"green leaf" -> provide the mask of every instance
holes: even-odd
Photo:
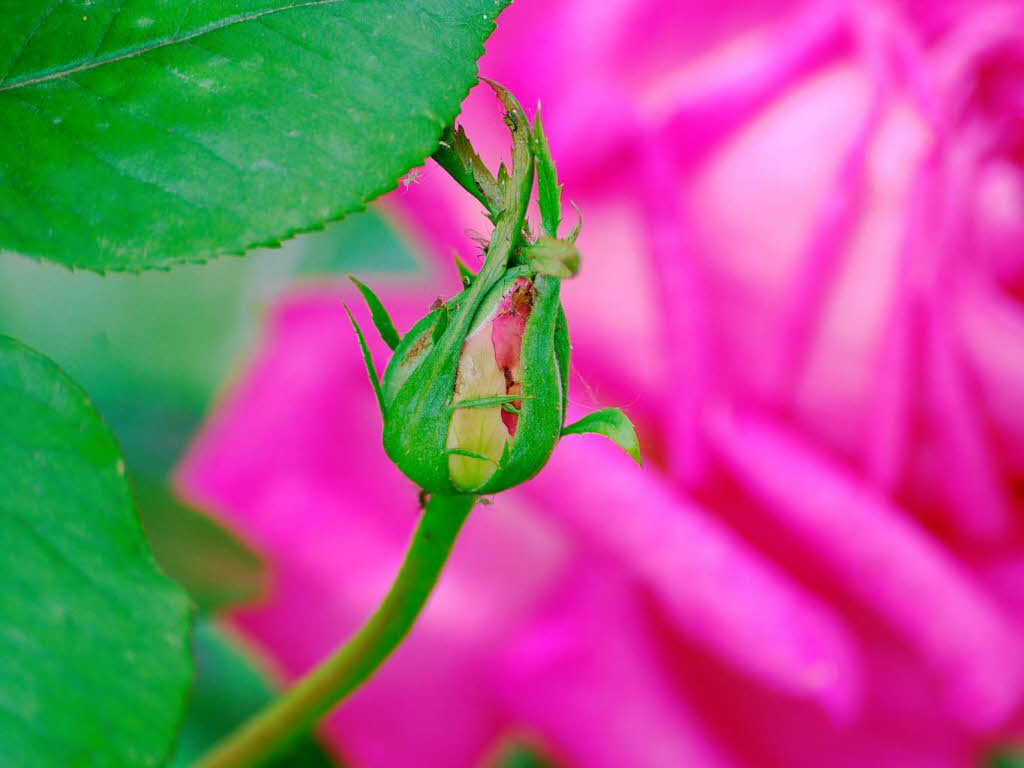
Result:
[[[346,304],[344,304],[344,309],[356,333],[359,345],[361,350],[368,376],[373,387],[383,420],[385,416],[386,410],[379,378],[373,363],[363,332]]]
[[[563,428],[561,435],[592,433],[601,434],[609,438],[630,455],[641,466],[642,460],[637,436],[633,425],[627,416],[618,408],[607,408],[589,414],[578,421]]]
[[[206,259],[277,242],[358,209],[397,184],[397,179],[435,150],[443,128],[450,124],[476,76],[475,62],[505,0],[427,0],[400,4],[385,0],[152,0],[67,3],[56,0],[24,0],[7,5],[0,31],[0,181],[0,247],[90,270],[138,270]]]
[[[400,337],[386,309],[381,301],[371,289],[352,275],[348,278],[359,289],[370,310],[373,322],[383,340],[392,351],[397,348],[400,341]]]
[[[539,104],[533,126],[533,141],[537,173],[538,195],[538,206],[541,212],[542,224],[545,234],[556,239],[561,217],[561,187],[558,183],[556,170],[541,120],[541,109]]]
[[[50,361],[8,337],[0,337],[0,539],[0,712],[0,765],[34,768],[61,766],[150,766],[161,765],[170,748],[192,677],[188,639],[191,609],[186,594],[156,568],[135,515],[119,446],[83,391]]]
[[[196,660],[197,678],[173,759],[168,768],[188,768],[206,751],[270,702],[276,691],[239,644],[232,640],[229,634],[211,623],[203,622],[197,625],[193,634],[193,644]],[[328,768],[334,764],[311,737],[305,737],[292,746],[286,754],[269,764],[268,768]]]
[[[267,575],[261,557],[234,534],[210,517],[176,499],[162,482],[144,476],[132,475],[132,481],[140,519],[156,559],[163,570],[185,588],[203,613],[212,613],[260,599],[266,593]]]

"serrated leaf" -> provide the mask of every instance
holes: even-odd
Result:
[[[391,350],[396,349],[400,341],[400,337],[384,305],[371,289],[352,275],[348,278],[360,291],[371,313],[372,320],[382,339]]]
[[[177,499],[164,483],[145,476],[133,475],[132,482],[140,519],[154,555],[161,568],[184,587],[202,613],[214,613],[227,608],[257,601],[266,593],[267,575],[262,558],[242,540],[212,518]]]
[[[561,435],[592,433],[601,434],[609,438],[630,455],[638,464],[642,466],[642,459],[638,440],[634,426],[626,415],[619,408],[607,408],[589,414],[578,421],[563,428]]]
[[[0,536],[0,711],[0,765],[36,768],[59,766],[154,766],[162,764],[169,751],[192,677],[188,638],[190,607],[186,593],[156,568],[135,515],[120,449],[84,392],[50,361],[8,337],[0,337]]]
[[[396,185],[398,178],[432,152],[475,79],[475,62],[505,0],[425,0],[419,3],[335,0],[137,0],[95,0],[84,4],[44,0],[24,0],[6,7],[0,31],[0,184],[0,247],[92,270],[137,270],[199,260],[275,242],[351,212]]]
[[[170,768],[188,768],[210,748],[270,702],[276,691],[243,648],[226,632],[211,623],[202,622],[194,629],[193,638],[197,671],[196,682]],[[269,764],[266,768],[329,768],[335,764],[311,737],[307,736],[298,740],[286,753]]]

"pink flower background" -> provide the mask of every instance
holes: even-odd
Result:
[[[601,437],[567,437],[538,478],[475,509],[430,604],[411,636],[373,680],[328,720],[324,734],[354,766],[452,768],[482,764],[504,737],[526,737],[561,765],[582,768],[703,766],[936,768],[981,765],[990,747],[1024,731],[1024,168],[1024,4],[972,2],[547,2],[518,0],[500,17],[480,71],[510,86],[531,113],[539,98],[566,195],[583,210],[582,273],[563,288],[574,345],[570,419],[598,406],[621,405],[637,423],[647,463],[642,469]],[[259,347],[220,403],[178,471],[186,495],[215,509],[270,556],[276,585],[269,604],[236,617],[242,630],[294,677],[320,660],[373,610],[395,573],[417,516],[416,490],[383,456],[380,420],[340,298],[357,305],[352,288],[326,283],[295,288],[274,307]],[[436,296],[456,292],[451,252],[479,258],[466,228],[486,229],[478,205],[430,162],[421,178],[389,196],[385,208],[431,265],[425,276],[370,278],[404,332]],[[477,88],[462,119],[484,159],[496,161],[509,142],[492,96]]]

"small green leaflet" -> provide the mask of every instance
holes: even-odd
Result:
[[[630,455],[641,466],[642,460],[638,439],[633,425],[626,415],[618,408],[607,408],[589,414],[578,421],[562,429],[562,435],[593,433],[601,434],[609,438]]]
[[[163,764],[177,730],[192,676],[188,634],[192,608],[184,591],[157,569],[138,524],[119,446],[84,392],[49,360],[8,337],[0,336],[0,531],[0,709],[0,765],[28,768],[123,766],[154,767]]]
[[[52,0],[6,2],[0,32],[0,217],[0,248],[95,271],[151,269],[269,246],[357,210],[396,185],[398,178],[430,156],[476,78],[476,62],[506,0],[424,0],[414,3],[337,0],[96,0],[83,3]]]

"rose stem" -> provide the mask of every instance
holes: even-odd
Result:
[[[473,495],[448,496],[433,494],[426,505],[401,568],[389,592],[377,610],[353,637],[261,712],[254,716],[194,764],[194,768],[254,768],[277,755],[368,678],[386,659],[407,634],[429,598],[456,538],[476,499]]]

